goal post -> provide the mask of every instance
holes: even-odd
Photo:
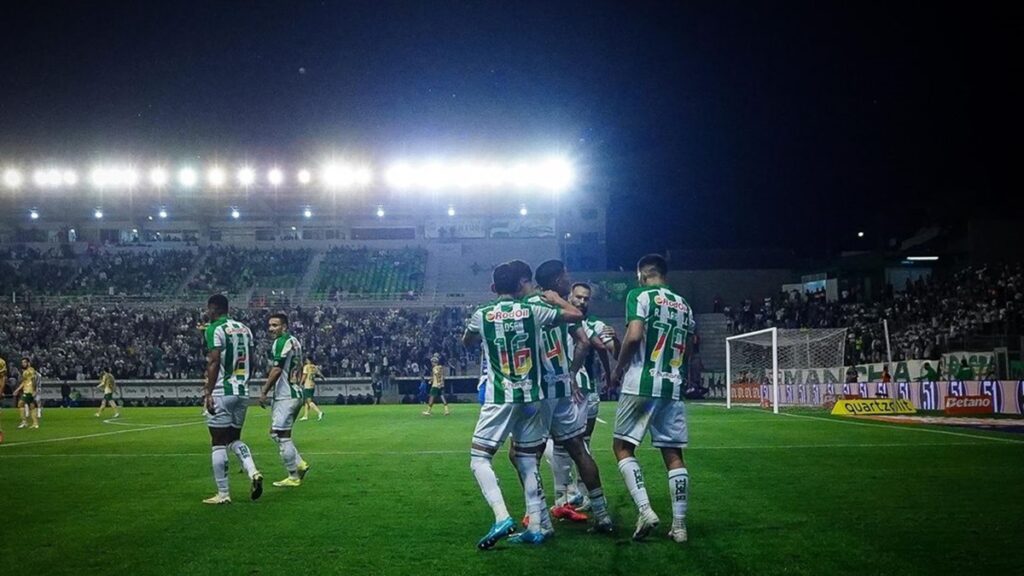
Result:
[[[783,406],[822,406],[826,393],[825,383],[817,376],[827,370],[833,372],[844,365],[846,329],[789,329],[769,328],[726,338],[726,406],[731,409],[734,399],[733,387],[739,387],[737,398],[750,403],[771,404],[774,414]]]

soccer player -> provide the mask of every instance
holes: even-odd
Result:
[[[668,536],[680,544],[687,541],[686,519],[689,479],[682,452],[688,441],[688,433],[685,407],[682,399],[687,371],[685,363],[687,344],[695,326],[692,311],[685,300],[667,287],[667,263],[661,255],[651,254],[640,259],[636,268],[640,286],[628,294],[626,304],[627,327],[612,380],[613,384],[623,386],[617,409],[613,445],[619,469],[639,513],[633,538],[640,541],[659,525],[659,519],[650,506],[642,471],[634,454],[645,435],[650,430],[652,445],[660,450],[668,472],[669,491],[672,502],[673,522]]]
[[[265,407],[268,394],[273,390],[270,436],[277,446],[288,475],[286,479],[272,483],[278,487],[299,487],[310,466],[302,459],[292,439],[293,424],[303,404],[302,392],[295,377],[299,374],[298,364],[302,355],[301,345],[298,339],[288,332],[289,323],[287,315],[279,313],[270,316],[268,323],[268,331],[274,339],[270,353],[270,370],[266,382],[261,391],[260,406]]]
[[[574,462],[588,490],[595,521],[594,532],[613,532],[613,525],[609,515],[597,465],[583,440],[586,431],[587,401],[583,389],[590,389],[589,378],[582,368],[591,346],[581,321],[543,329],[542,336],[544,353],[541,358],[543,393],[551,413],[550,434],[554,444],[550,460],[555,482],[556,505],[550,510],[552,517],[584,522],[588,518],[566,504],[570,486],[576,487],[571,477],[572,466]],[[535,275],[538,286],[563,298],[569,295],[571,284],[566,268],[560,260],[550,260],[538,265]],[[533,294],[525,301],[538,306],[546,305],[539,294]]]
[[[228,317],[228,299],[223,295],[217,294],[209,297],[206,311],[209,321],[205,329],[205,339],[208,352],[204,398],[212,447],[212,468],[218,491],[216,495],[202,501],[208,504],[223,504],[231,502],[229,489],[227,449],[234,452],[251,481],[250,498],[256,501],[263,493],[263,476],[256,467],[249,447],[240,440],[248,403],[248,386],[251,368],[252,333],[246,325]]]
[[[541,328],[561,323],[581,321],[582,314],[555,294],[549,295],[552,306],[533,304],[520,300],[532,291],[532,270],[523,262],[499,264],[493,271],[492,291],[497,294],[497,300],[481,306],[472,314],[463,337],[466,348],[482,342],[488,368],[484,396],[471,447],[471,468],[485,498],[494,513],[495,521],[488,533],[478,541],[478,549],[487,550],[515,531],[515,525],[508,513],[493,467],[493,456],[511,433],[518,462],[516,467],[522,482],[529,517],[528,530],[517,540],[524,543],[541,543],[545,537],[540,528],[541,513],[545,506],[537,456],[545,444],[549,424],[543,399],[540,378]]]
[[[440,355],[434,354],[431,358],[432,370],[430,394],[427,407],[423,414],[428,416],[432,414],[432,408],[437,398],[441,399],[444,405],[444,415],[450,415],[449,405],[444,395],[444,368],[440,363]]]
[[[119,417],[119,409],[117,404],[113,397],[117,387],[115,380],[109,369],[104,369],[101,375],[100,382],[97,387],[103,389],[104,395],[98,411],[94,416],[100,417],[105,407],[109,406],[115,411],[114,418]]]
[[[315,385],[315,379],[323,376],[321,368],[313,363],[312,359],[308,357],[302,369],[303,385],[302,396],[304,400],[304,406],[303,415],[300,420],[304,421],[308,420],[308,414],[311,407],[318,415],[317,420],[320,421],[325,417],[323,412],[314,401]]]
[[[32,408],[38,408],[38,402],[36,398],[36,394],[39,378],[38,374],[31,364],[31,360],[27,357],[21,358],[21,379],[19,385],[14,391],[14,396],[17,397],[20,391],[21,396],[18,402],[18,408],[22,415],[21,422],[17,428],[22,429],[27,427],[27,421],[30,415],[32,419],[32,429],[39,429],[39,413]]]
[[[600,398],[596,385],[597,375],[594,366],[595,358],[600,360],[605,389],[609,386],[611,373],[609,354],[616,356],[619,343],[614,328],[589,315],[589,305],[593,291],[589,284],[578,282],[572,285],[569,301],[585,315],[582,325],[591,345],[591,349],[584,362],[581,384],[581,389],[587,396],[586,430],[583,437],[583,441],[589,453],[591,446],[591,439],[599,412]],[[569,502],[579,499],[580,505],[575,508],[581,512],[591,508],[584,483],[580,480],[574,495],[570,484]]]

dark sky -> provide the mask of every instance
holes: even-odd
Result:
[[[507,151],[564,148],[586,168],[588,181],[608,187],[613,196],[609,233],[612,261],[629,261],[637,252],[675,247],[784,247],[804,252],[854,247],[856,230],[887,227],[898,233],[926,224],[962,221],[973,215],[1019,214],[1021,118],[1024,22],[1019,11],[978,2],[863,5],[859,3],[597,2],[214,2],[6,2],[0,12],[0,158],[33,158],[45,153],[72,159],[121,152],[173,155],[190,151],[281,154],[294,157],[329,146],[385,156],[431,149]]]

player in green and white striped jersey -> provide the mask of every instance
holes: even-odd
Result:
[[[617,409],[613,446],[619,468],[639,512],[634,539],[643,539],[658,525],[659,519],[650,506],[641,469],[634,455],[636,449],[649,429],[653,446],[660,449],[668,471],[670,495],[673,503],[673,523],[669,536],[680,544],[687,540],[685,521],[687,506],[689,479],[682,452],[687,443],[688,435],[685,407],[682,400],[687,372],[686,359],[687,344],[695,328],[692,310],[684,299],[667,287],[667,263],[661,255],[651,254],[640,259],[637,266],[638,278],[641,286],[628,294],[626,305],[627,327],[612,379],[613,384],[622,384],[622,392]]]
[[[543,542],[544,537],[540,530],[541,513],[544,508],[544,497],[538,469],[538,453],[543,449],[549,424],[541,386],[540,355],[540,332],[544,327],[581,320],[583,315],[556,294],[546,295],[548,305],[531,304],[522,300],[532,289],[532,270],[525,262],[513,261],[498,265],[494,270],[492,290],[498,295],[497,300],[479,307],[470,318],[462,341],[467,348],[482,343],[488,368],[482,405],[471,448],[471,468],[485,498],[495,514],[495,523],[477,545],[484,551],[515,531],[515,525],[508,513],[493,467],[492,458],[508,436],[512,434],[514,447],[519,456],[517,466],[523,486],[530,528],[519,541],[531,543]]]
[[[228,299],[218,293],[208,299],[206,312],[209,322],[204,331],[207,350],[207,361],[204,403],[207,413],[207,422],[211,436],[213,469],[218,494],[203,501],[208,504],[230,503],[229,485],[227,474],[228,464],[227,449],[233,450],[251,481],[251,499],[256,500],[262,495],[262,476],[256,467],[249,448],[240,438],[249,399],[247,389],[251,371],[252,333],[246,325],[228,317]]]
[[[612,521],[608,513],[598,467],[582,440],[586,431],[587,409],[586,396],[580,386],[589,387],[589,378],[582,369],[591,346],[582,323],[578,322],[571,325],[548,328],[543,331],[544,354],[542,358],[542,369],[545,386],[545,395],[551,411],[551,436],[553,443],[550,460],[555,482],[556,504],[550,511],[555,518],[584,521],[588,518],[567,504],[566,497],[570,486],[576,487],[571,477],[571,465],[575,464],[588,491],[595,518],[594,532],[608,533],[613,531]],[[535,276],[537,283],[543,289],[555,292],[561,297],[568,297],[572,286],[565,264],[559,260],[550,260],[538,265]],[[542,304],[538,295],[533,295],[526,301]]]
[[[292,431],[295,420],[304,402],[301,386],[299,382],[302,357],[302,349],[300,341],[293,335],[288,332],[289,325],[288,316],[280,312],[270,316],[268,323],[268,331],[274,339],[270,352],[268,377],[261,391],[260,406],[265,407],[268,395],[273,389],[270,435],[273,441],[278,445],[279,453],[289,475],[286,479],[273,483],[279,487],[295,487],[300,485],[310,466],[301,457],[292,439]]]

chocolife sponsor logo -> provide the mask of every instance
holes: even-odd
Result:
[[[996,381],[983,381],[980,385],[980,394],[991,398],[994,405],[994,412],[1002,412],[1004,404],[1003,397],[1003,391],[1000,382]]]

